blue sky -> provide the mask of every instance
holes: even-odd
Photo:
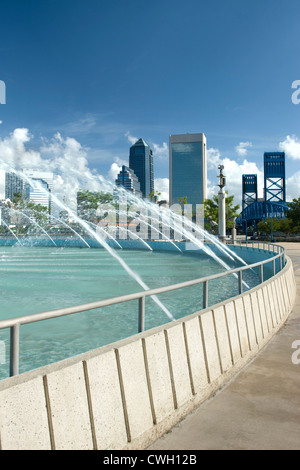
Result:
[[[286,151],[287,192],[289,197],[300,197],[300,106],[292,103],[292,82],[300,79],[299,61],[300,51],[300,0],[209,0],[151,0],[0,0],[0,79],[6,83],[6,105],[0,105],[0,153],[7,155],[17,152],[25,154],[27,166],[37,164],[36,154],[44,160],[61,151],[57,142],[75,145],[74,164],[78,154],[86,159],[89,168],[107,177],[112,176],[120,164],[128,161],[129,147],[135,138],[143,137],[154,149],[154,168],[157,190],[166,191],[168,176],[168,140],[170,134],[202,132],[207,136],[209,195],[217,191],[217,164],[224,162],[229,192],[241,197],[241,174],[257,172],[261,183],[264,151]],[[73,140],[80,144],[80,153]],[[16,129],[28,129],[16,134]]]

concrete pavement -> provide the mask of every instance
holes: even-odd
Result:
[[[169,432],[149,447],[150,450],[300,450],[300,364],[293,363],[292,356],[300,361],[300,346],[298,346],[299,352],[292,345],[294,341],[298,340],[300,345],[300,243],[279,243],[286,248],[287,255],[292,259],[294,268],[297,287],[297,297],[292,313],[285,324],[253,361],[249,364],[221,390],[214,397],[202,404],[199,408],[189,415]]]

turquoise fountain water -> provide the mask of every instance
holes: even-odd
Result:
[[[9,318],[103,299],[140,291],[140,286],[105,249],[21,247],[17,244],[13,247],[0,247],[0,277],[1,307],[0,319]],[[22,326],[21,333],[20,368],[21,372],[63,359],[132,335],[137,333],[137,316],[138,308],[137,301],[130,302],[70,316]],[[130,269],[138,274],[150,288],[173,284],[203,276],[223,271],[222,267],[213,259],[205,255],[170,252],[158,252],[146,250],[123,250],[118,253]],[[202,290],[198,285],[190,288],[163,294],[158,297],[176,319],[202,309]],[[210,292],[210,304],[224,300],[235,292],[231,275],[219,280],[213,281]],[[146,329],[168,322],[160,306],[149,298],[146,302]],[[0,331],[0,338],[7,346],[7,357],[9,350],[9,331]],[[6,363],[0,366],[0,377],[8,376],[8,356]],[[253,286],[257,281],[257,276],[253,273],[248,273],[246,280]]]

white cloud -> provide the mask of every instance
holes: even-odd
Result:
[[[221,162],[222,158],[221,159],[221,154],[219,150],[214,148],[208,148],[207,151],[207,166],[208,170],[216,169],[217,171],[218,166]]]
[[[226,177],[226,185],[225,190],[227,190],[229,195],[234,195],[234,201],[241,205],[242,199],[242,174],[257,174],[259,192],[258,193],[258,197],[262,197],[263,179],[263,171],[259,169],[256,163],[244,159],[242,163],[240,163],[227,157],[223,157],[218,149],[214,148],[208,148],[207,153],[208,171],[212,172],[215,171],[215,175],[212,181],[208,179],[207,196],[209,198],[218,193],[218,165],[222,164],[224,167],[224,174]]]
[[[2,119],[1,121],[0,119],[0,126],[3,122]]]
[[[97,115],[89,114],[75,121],[70,122],[61,127],[64,133],[68,133],[69,135],[73,135],[87,133],[93,131],[97,132]]]
[[[169,150],[168,146],[166,142],[163,142],[162,146],[159,146],[161,145],[155,143],[151,143],[151,146],[153,150],[153,154],[155,158],[158,158],[162,160],[165,160],[169,158]]]
[[[286,179],[286,193],[287,191],[286,197],[286,201],[290,201],[294,198],[298,198],[300,194],[299,187],[300,189],[300,171],[299,171],[295,173],[290,177]]]
[[[246,142],[240,142],[238,146],[235,147],[235,149],[238,154],[238,155],[243,157],[247,154],[249,146],[250,147],[252,147],[252,143],[248,141]]]
[[[33,137],[26,128],[20,128],[15,130],[6,137],[0,140],[0,168],[8,171],[12,169],[21,172],[23,168],[36,169],[53,172],[54,176],[53,194],[57,196],[61,201],[65,200],[68,205],[69,203],[71,208],[75,205],[77,191],[80,189],[88,189],[92,191],[104,190],[105,180],[102,176],[89,169],[86,149],[84,149],[78,141],[72,138],[63,138],[58,132],[51,140],[42,139],[42,144],[38,150],[27,149],[27,146]]]
[[[240,164],[235,161],[225,158],[223,161],[224,166],[224,170],[227,177],[227,187],[229,194],[234,194],[237,202],[241,204],[242,196],[242,174],[257,174],[258,190],[258,196],[259,198],[263,196],[262,192],[263,188],[263,171],[258,168],[255,162],[250,162],[246,159]]]
[[[29,133],[28,129],[22,128],[18,128],[13,131],[9,136],[4,138],[5,139],[0,139],[0,158],[4,165],[6,165],[17,170],[19,170],[25,167],[35,168],[42,164],[42,160],[39,152],[31,150],[26,150],[25,144],[30,141],[32,137]]]
[[[212,199],[213,195],[216,194],[217,190],[216,192],[216,186],[213,186],[212,182],[210,181],[212,180],[207,179],[207,199]]]
[[[284,151],[287,157],[296,160],[300,160],[300,140],[294,135],[290,136],[288,135],[284,141],[279,143],[279,150]]]
[[[130,144],[133,145],[138,141],[138,138],[135,137],[130,134],[130,132],[126,132],[125,135],[127,138]]]
[[[167,178],[156,178],[154,181],[154,190],[162,194],[159,196],[159,200],[165,200],[169,201],[169,179]]]
[[[122,165],[128,166],[128,162],[124,161],[126,160],[121,160],[120,158],[116,157],[114,163],[112,163],[108,172],[108,177],[110,181],[114,183],[120,171],[121,171]]]

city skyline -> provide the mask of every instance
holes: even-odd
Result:
[[[285,151],[286,157],[286,200],[299,196],[300,178],[299,84],[300,73],[298,65],[299,31],[297,20],[300,12],[299,2],[292,0],[286,3],[279,1],[223,1],[201,2],[194,0],[182,1],[139,2],[135,1],[107,3],[99,0],[78,1],[36,1],[4,0],[1,4],[0,33],[1,66],[0,81],[5,84],[5,101],[2,86],[0,110],[0,158],[15,167],[28,167],[59,174],[55,185],[59,190],[60,178],[67,178],[71,193],[77,175],[101,175],[110,182],[114,181],[123,164],[128,165],[128,148],[142,137],[153,150],[155,189],[168,195],[169,135],[203,132],[207,137],[208,197],[218,192],[218,164],[222,162],[227,179],[227,189],[241,205],[242,189],[242,174],[258,174],[259,198],[263,188],[263,152]]]

